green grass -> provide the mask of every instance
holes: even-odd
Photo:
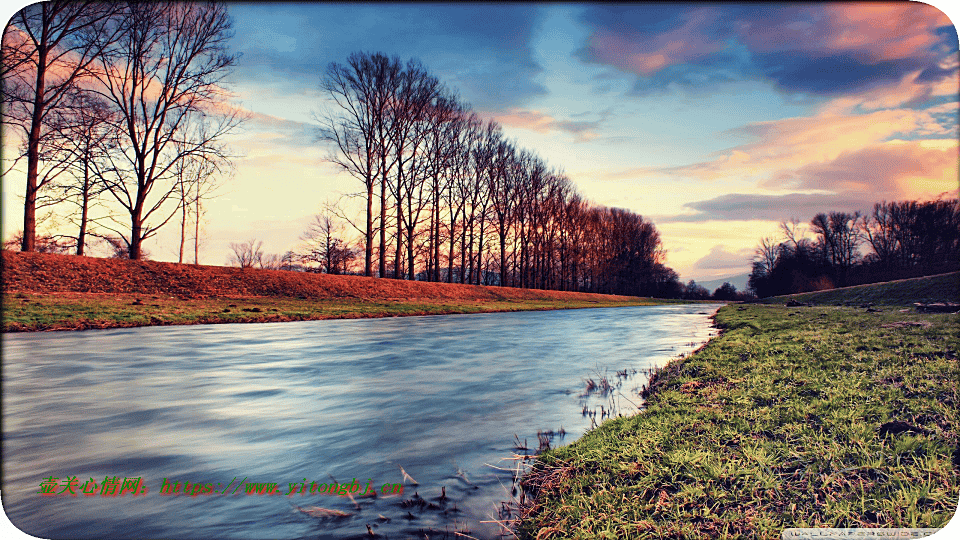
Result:
[[[647,409],[636,416],[608,421],[569,446],[545,452],[524,481],[535,502],[526,504],[517,532],[524,538],[778,538],[787,527],[941,527],[954,515],[960,493],[958,420],[960,368],[957,359],[960,334],[957,315],[913,313],[885,307],[879,312],[836,306],[792,308],[766,305],[726,305],[715,319],[725,331],[694,355],[672,363],[655,378]],[[891,421],[908,422],[916,431],[881,435],[880,426]]]
[[[59,330],[159,325],[247,322],[264,322],[343,318],[357,318],[508,311],[542,310],[660,304],[670,302],[653,299],[640,299],[625,301],[566,301],[562,300],[524,301],[469,301],[465,300],[411,301],[366,301],[354,299],[305,299],[285,297],[260,297],[185,299],[153,295],[58,293],[54,294],[6,293],[2,296],[4,332],[19,331]]]
[[[960,271],[946,274],[851,287],[767,298],[761,302],[768,303],[782,303],[789,299],[827,305],[844,304],[854,305],[868,303],[880,305],[912,306],[914,302],[926,303],[941,302],[957,302],[960,298]]]

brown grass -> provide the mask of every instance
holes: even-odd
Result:
[[[488,301],[517,300],[636,300],[625,296],[487,286],[435,283],[285,271],[182,264],[150,261],[135,261],[63,255],[13,252],[4,250],[2,254],[2,292],[58,293],[63,292],[86,293],[150,294],[193,298],[256,296],[291,297],[315,299],[404,300],[465,300]]]

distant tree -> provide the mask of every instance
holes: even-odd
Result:
[[[258,259],[258,264],[261,269],[280,270],[284,263],[282,255],[273,253],[268,254],[264,254]]]
[[[736,287],[728,282],[724,282],[719,288],[715,290],[712,296],[717,300],[731,301],[738,300],[739,296],[737,292]]]
[[[710,298],[710,291],[706,288],[698,284],[693,280],[691,278],[684,288],[683,293],[683,299],[704,300]]]
[[[281,258],[279,269],[289,271],[303,271],[303,267],[299,263],[300,257],[293,251],[288,250]]]
[[[106,235],[99,237],[107,246],[110,252],[109,258],[120,259],[131,259],[128,245],[124,239],[117,236]],[[151,254],[147,251],[142,249],[140,259],[143,260],[148,259]]]
[[[198,153],[178,162],[172,170],[176,181],[176,196],[179,200],[180,212],[180,238],[178,262],[183,264],[188,235],[188,224],[192,228],[194,263],[199,265],[200,223],[205,210],[203,202],[211,198],[217,187],[217,181],[221,173],[230,166],[229,161],[221,158],[215,154],[209,155]]]
[[[67,254],[74,248],[72,242],[49,235],[41,235],[36,237],[33,251],[39,253],[44,253]],[[9,239],[3,243],[3,249],[13,251],[21,251],[23,232],[19,231]]]
[[[345,273],[357,255],[356,251],[339,236],[343,228],[334,216],[332,211],[328,208],[325,212],[315,215],[307,230],[300,237],[304,244],[304,248],[299,256],[303,262],[319,264],[320,271],[324,273],[335,274]]]
[[[231,243],[230,247],[233,254],[231,257],[231,264],[236,265],[243,269],[253,267],[256,265],[261,265],[263,259],[262,242],[255,239],[252,239],[242,243]]]

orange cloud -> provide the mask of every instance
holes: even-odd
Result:
[[[909,134],[940,125],[930,112],[905,109],[891,109],[856,115],[825,112],[809,117],[799,117],[751,124],[729,131],[733,134],[754,136],[757,141],[728,149],[712,160],[682,166],[661,169],[657,172],[708,180],[760,176],[778,170],[799,168],[809,164],[826,162],[836,159],[843,154],[879,144],[901,134]]]
[[[935,147],[922,141],[899,141],[845,153],[830,162],[810,164],[787,174],[780,175],[783,187],[863,194],[879,199],[925,198],[956,189],[959,168],[957,143]]]

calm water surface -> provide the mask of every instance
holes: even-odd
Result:
[[[500,502],[510,498],[511,475],[486,465],[512,466],[502,460],[515,452],[515,436],[536,448],[537,431],[567,431],[553,445],[570,443],[592,426],[584,410],[609,409],[610,396],[584,395],[587,378],[622,383],[614,398],[626,413],[633,408],[621,395],[636,401],[636,391],[646,380],[645,371],[697,347],[714,334],[709,318],[718,305],[685,305],[285,323],[163,327],[3,335],[3,502],[9,518],[27,533],[46,538],[362,538],[368,525],[387,538],[441,538],[463,530],[478,538],[496,538],[499,527],[481,522],[495,517]],[[39,496],[40,482],[48,477],[103,481],[104,477],[141,477],[150,492],[143,496],[101,497]],[[420,485],[406,484],[403,497],[358,499],[359,511],[349,499],[328,495],[287,495],[289,483],[372,482],[374,486],[402,482],[401,465]],[[232,482],[230,494],[216,493],[194,497],[160,495],[162,479],[205,483],[222,492]],[[231,494],[245,477],[247,482],[277,482],[283,496]],[[352,513],[341,519],[317,519],[296,511],[293,505],[322,507]],[[441,508],[402,505],[416,493]],[[434,501],[445,486],[448,501]],[[627,369],[626,381],[615,372]]]

